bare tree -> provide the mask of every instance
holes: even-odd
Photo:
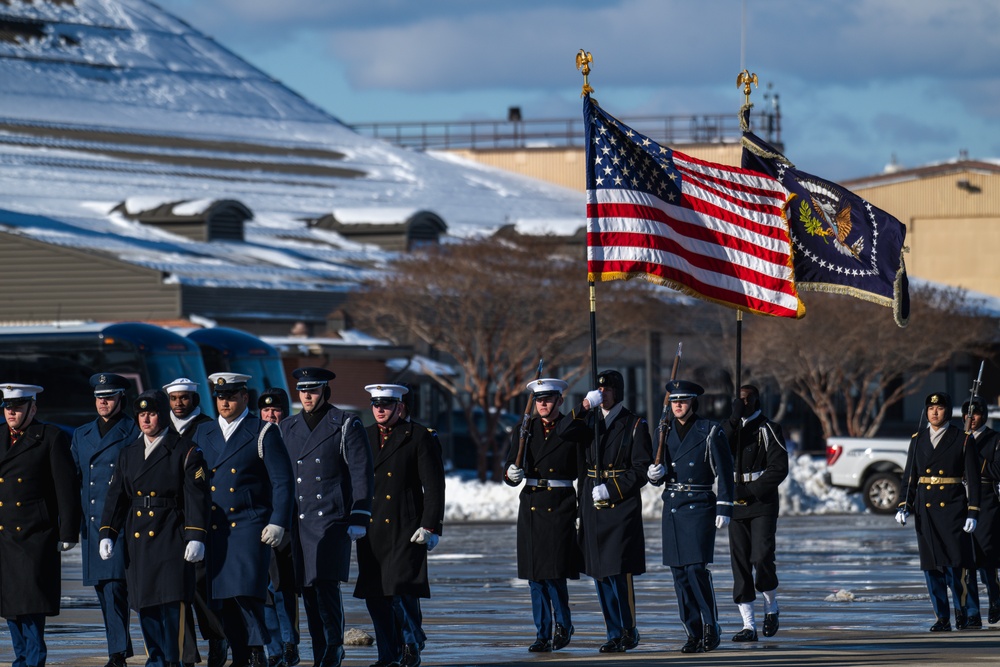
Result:
[[[857,299],[819,293],[809,293],[806,316],[798,321],[756,317],[745,320],[744,355],[755,379],[772,377],[779,386],[798,395],[818,417],[825,437],[844,434],[870,438],[877,432],[889,408],[919,389],[931,373],[947,364],[956,353],[981,351],[991,340],[992,330],[989,319],[976,314],[975,305],[964,290],[948,287],[922,286],[911,289],[911,316],[908,328],[898,328],[885,308]]]
[[[552,252],[552,244],[544,239],[502,240],[495,238],[444,245],[401,257],[391,265],[385,275],[364,285],[349,305],[360,326],[402,344],[421,341],[450,356],[461,369],[461,376],[430,375],[432,380],[454,397],[464,412],[477,448],[477,467],[479,478],[486,481],[489,469],[498,481],[504,455],[495,439],[500,410],[522,392],[542,356],[548,369],[563,369],[565,375],[577,375],[586,367],[589,351],[589,314],[586,275],[582,258],[573,259]],[[599,333],[604,340],[619,335],[644,314],[640,305],[647,296],[645,290],[614,287],[601,302]],[[484,429],[478,431],[473,414],[477,408],[484,412]]]

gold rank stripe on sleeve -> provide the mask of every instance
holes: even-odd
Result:
[[[185,525],[184,530],[195,530],[207,533],[207,529],[199,527],[191,526],[186,526]]]
[[[195,479],[204,479],[205,477],[205,472],[203,467],[199,467],[195,473],[194,476]]]
[[[100,531],[102,531],[106,529],[110,530],[111,532],[117,535],[119,533],[115,529],[110,526],[105,525],[107,526],[101,526],[99,530]]]

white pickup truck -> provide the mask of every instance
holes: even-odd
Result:
[[[900,500],[902,472],[905,466],[909,443],[909,438],[878,439],[843,437],[829,437],[826,448],[827,468],[826,477],[828,483],[834,486],[861,491],[866,505],[873,513],[888,514],[894,513]]]

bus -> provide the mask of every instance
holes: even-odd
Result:
[[[89,378],[97,372],[111,372],[129,378],[134,386],[126,393],[127,405],[142,391],[160,388],[177,378],[186,377],[199,383],[200,404],[203,412],[214,417],[215,410],[200,349],[195,342],[166,329],[146,323],[129,322],[125,323],[79,323],[60,325],[0,326],[0,383],[40,384],[45,390],[38,398],[40,419],[71,429],[97,418]]]
[[[257,412],[257,400],[261,392],[272,387],[280,388],[288,394],[289,390],[284,367],[279,351],[269,344],[250,334],[240,330],[223,327],[194,329],[187,333],[187,338],[198,345],[205,366],[209,373],[224,372],[240,373],[252,376],[247,385],[250,396],[249,408],[253,412]]]

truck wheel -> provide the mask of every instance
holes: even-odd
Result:
[[[863,496],[865,504],[874,514],[894,514],[900,501],[901,485],[901,479],[898,474],[883,472],[872,474],[867,478],[863,486]]]

